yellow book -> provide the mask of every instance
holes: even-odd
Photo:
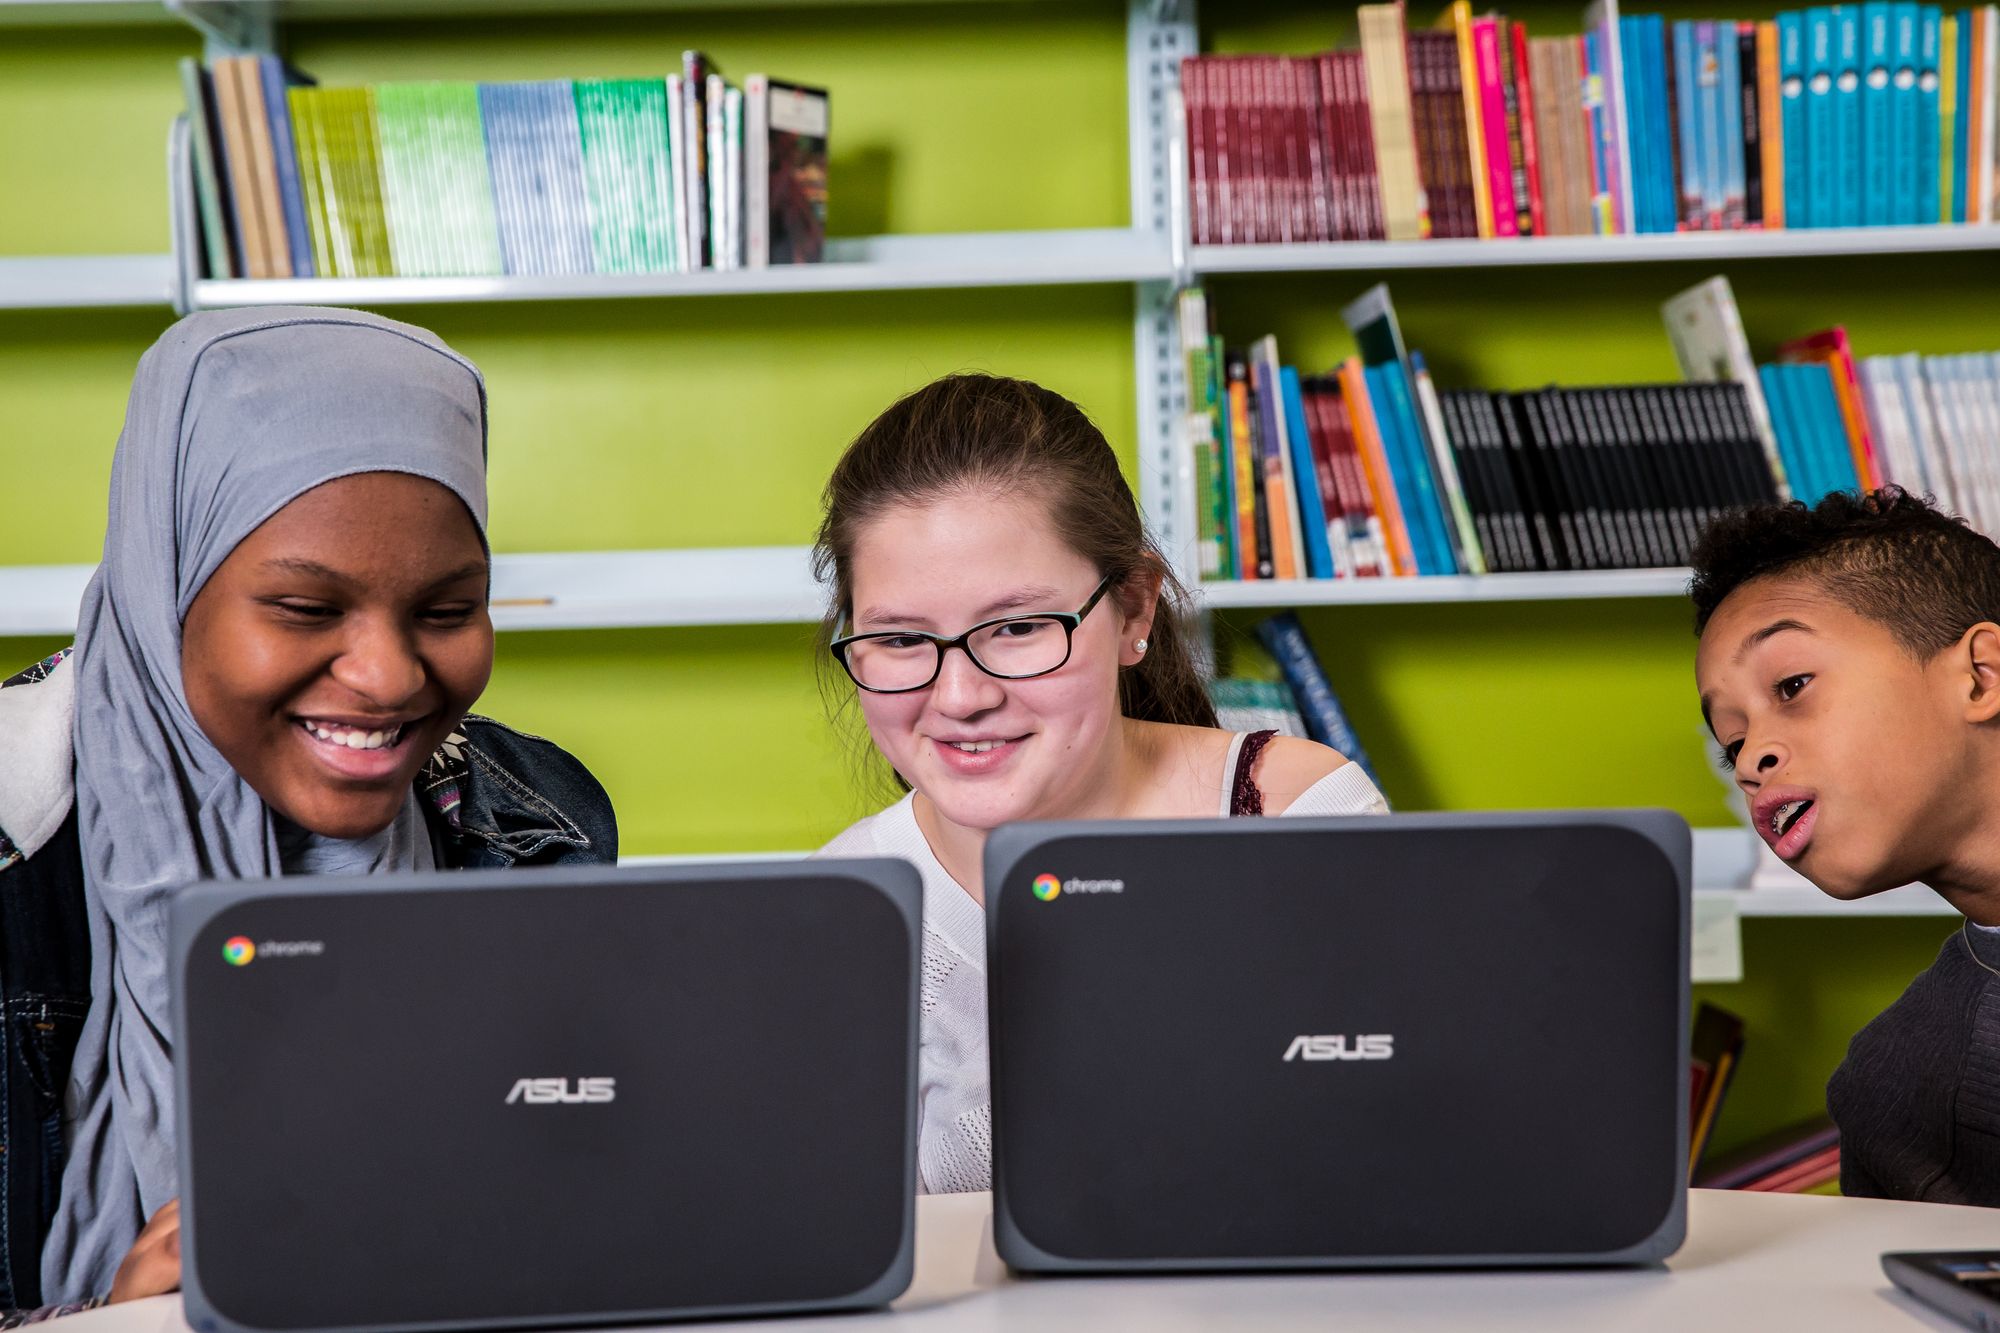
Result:
[[[1940,189],[1939,222],[1948,224],[1954,221],[1953,198],[1958,169],[1956,160],[1955,119],[1959,92],[1957,78],[1958,23],[1954,15],[1946,14],[1941,21],[1940,73]]]
[[[1495,237],[1493,206],[1489,180],[1479,74],[1472,30],[1473,17],[1469,0],[1455,0],[1434,24],[1435,29],[1453,32],[1457,42],[1470,157],[1470,168],[1478,233],[1481,240]]]
[[[1234,477],[1237,512],[1234,517],[1237,525],[1240,579],[1251,580],[1267,576],[1260,572],[1256,534],[1254,487],[1257,483],[1258,465],[1251,459],[1254,443],[1249,416],[1247,380],[1240,375],[1231,374],[1226,389],[1229,413],[1228,423],[1231,442],[1231,469]]]
[[[1785,188],[1779,67],[1778,28],[1773,20],[1757,23],[1755,36],[1761,157],[1763,225],[1766,230],[1783,229]]]
[[[1357,12],[1367,80],[1367,92],[1387,240],[1418,240],[1430,236],[1429,212],[1417,159],[1409,84],[1403,4],[1393,3],[1362,4]]]

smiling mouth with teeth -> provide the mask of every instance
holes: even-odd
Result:
[[[963,752],[975,754],[987,752],[1007,742],[995,741],[959,742],[946,742],[950,746]]]
[[[1810,800],[1797,800],[1784,804],[1773,811],[1770,822],[1774,837],[1783,837],[1797,821],[1814,803]]]
[[[353,727],[326,724],[309,719],[301,719],[299,725],[317,740],[323,743],[359,750],[375,750],[393,746],[399,741],[403,728],[403,723],[384,730],[364,731]]]

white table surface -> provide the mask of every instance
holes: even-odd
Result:
[[[1664,1333],[1802,1329],[1814,1333],[1959,1327],[1902,1296],[1883,1278],[1877,1256],[1892,1249],[2000,1248],[2000,1210],[1869,1200],[1697,1190],[1691,1196],[1688,1242],[1663,1268],[1605,1271],[1330,1274],[1140,1278],[1010,1278],[992,1248],[989,1195],[921,1197],[915,1280],[893,1309],[843,1317],[706,1324],[746,1332],[776,1327],[839,1333],[895,1329],[907,1333],[993,1333],[998,1330],[1186,1330],[1325,1329],[1660,1330]],[[65,1333],[187,1333],[177,1297],[162,1297],[83,1314],[59,1323]]]

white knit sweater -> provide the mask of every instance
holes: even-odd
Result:
[[[919,1076],[920,1110],[918,1180],[925,1193],[981,1191],[991,1188],[991,1118],[988,1073],[984,911],[943,867],[917,824],[912,794],[883,811],[856,822],[821,849],[818,855],[846,857],[887,856],[908,860],[919,870],[924,888]],[[1386,814],[1386,801],[1358,765],[1348,763],[1307,789],[1282,813],[1287,816]],[[1223,773],[1233,775],[1243,738],[1233,739]],[[1218,816],[1229,814],[1229,792],[1218,793]]]

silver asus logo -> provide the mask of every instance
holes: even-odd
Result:
[[[561,1078],[523,1078],[516,1081],[504,1102],[510,1105],[520,1102],[533,1105],[599,1103],[609,1103],[615,1099],[615,1079],[610,1077],[577,1078],[572,1089],[572,1080]]]
[[[1393,1034],[1351,1035],[1301,1035],[1294,1038],[1283,1058],[1287,1062],[1302,1059],[1308,1061],[1325,1061],[1386,1060],[1394,1057]]]

